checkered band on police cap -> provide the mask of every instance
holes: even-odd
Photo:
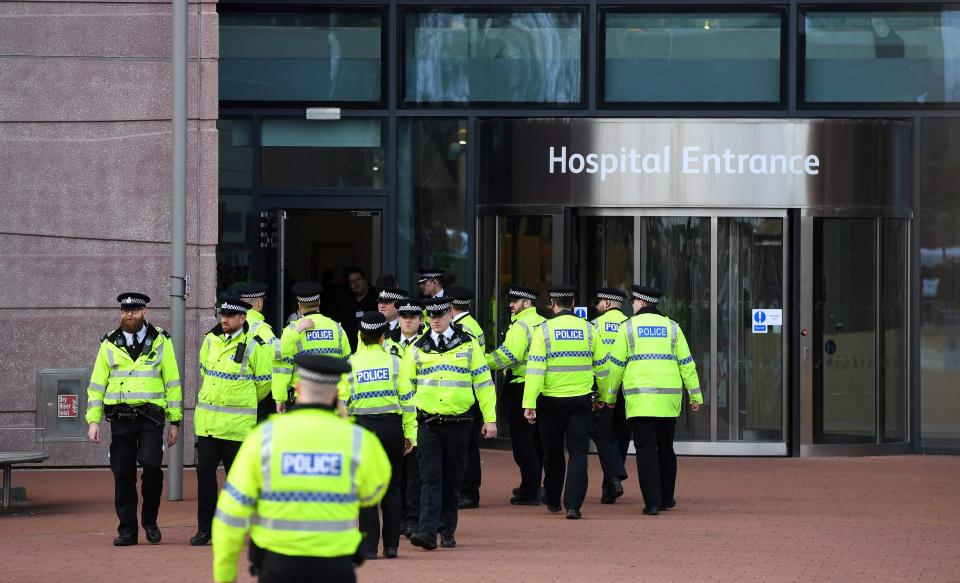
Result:
[[[624,302],[627,298],[626,294],[621,291],[614,288],[602,288],[596,291],[595,298],[598,300],[609,300],[619,302]]]
[[[294,356],[294,361],[297,366],[297,373],[304,379],[321,384],[336,385],[341,379],[343,374],[350,372],[351,368],[350,364],[343,360],[327,356],[301,353]]]
[[[144,307],[151,301],[148,295],[136,292],[126,292],[117,296],[117,300],[120,304],[122,308],[127,308]]]
[[[437,298],[426,301],[423,308],[429,313],[439,313],[448,310],[451,306],[446,298]]]
[[[237,300],[224,300],[219,307],[220,312],[228,314],[246,314],[251,307],[250,304]]]
[[[267,284],[257,283],[244,285],[239,291],[239,297],[242,299],[258,299],[266,297],[268,288]]]
[[[655,288],[643,286],[633,286],[632,293],[632,298],[643,301],[650,304],[654,304],[658,303],[659,299],[663,295],[661,291]]]
[[[534,301],[538,300],[538,294],[532,289],[520,286],[510,286],[506,294],[508,298],[519,299],[524,299]]]
[[[322,292],[322,287],[319,283],[311,282],[300,282],[293,286],[292,291],[299,303],[312,303],[320,300]]]
[[[383,332],[389,325],[384,315],[379,312],[373,311],[367,311],[363,315],[359,324],[363,332],[378,333]]]
[[[573,298],[576,294],[576,288],[569,286],[553,286],[548,291],[549,298],[560,299]]]
[[[444,271],[439,269],[431,268],[423,268],[419,270],[419,277],[418,281],[421,283],[429,279],[434,278],[442,278],[444,275]]]
[[[404,314],[422,314],[423,306],[417,301],[406,298],[405,299],[395,302],[395,306],[399,313]]]
[[[378,295],[378,301],[383,302],[393,302],[406,299],[409,295],[407,291],[396,288],[383,288]]]

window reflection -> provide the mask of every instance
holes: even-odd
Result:
[[[220,46],[219,75],[221,100],[318,101],[361,101],[376,102],[381,100],[381,58],[382,16],[378,13],[347,12],[293,13],[227,13],[220,14]]]
[[[953,102],[960,100],[960,10],[890,12],[809,12],[804,16],[805,36],[805,99],[809,102],[871,102],[922,103]]]
[[[407,119],[400,120],[398,146],[397,255],[397,279],[405,289],[415,289],[413,274],[418,268],[427,266],[445,269],[447,274],[446,285],[456,282],[462,284],[467,278],[470,243],[468,233],[468,216],[473,215],[467,208],[466,196],[468,143],[466,119]]]
[[[219,187],[224,188],[250,188],[252,184],[253,156],[253,140],[252,129],[253,125],[249,119],[219,119],[217,123],[219,142]]]
[[[581,12],[542,11],[538,12],[468,13],[433,12],[407,14],[405,20],[405,100],[409,102],[434,103],[471,103],[494,102],[529,103],[577,103],[581,101]]]

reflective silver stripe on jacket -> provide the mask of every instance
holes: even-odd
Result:
[[[525,332],[527,340],[527,350],[529,350],[529,347],[532,341],[532,331],[530,327],[527,323],[522,320],[518,320],[517,323],[523,330]],[[515,355],[518,359],[523,357],[519,355]]]
[[[250,523],[250,518],[244,518],[232,515],[225,512],[218,507],[215,512],[215,518],[220,520],[228,525],[240,528],[247,528]]]
[[[688,389],[688,394],[692,395],[701,394],[701,390],[698,386],[694,388]]]
[[[592,372],[593,368],[592,365],[558,365],[549,367],[549,372]],[[528,374],[530,371],[528,368]]]
[[[247,370],[247,366],[249,359],[255,348],[258,345],[254,337],[248,335],[246,348],[240,364],[240,369],[244,371]]]
[[[108,348],[107,351],[107,358],[109,366],[112,368],[116,367],[116,364],[112,348]]]
[[[102,407],[103,405],[103,401],[101,400],[89,400],[87,404],[87,408]]]
[[[256,333],[256,332],[261,326],[264,322],[264,320],[259,320],[254,322],[250,325],[249,332],[252,335]]]
[[[358,519],[330,521],[316,520],[300,520],[278,519],[266,518],[255,514],[252,522],[260,527],[275,530],[309,531],[312,532],[344,532],[353,530],[359,527]]]
[[[471,388],[473,385],[471,381],[444,380],[436,379],[424,379],[418,382],[418,386],[435,386],[440,387],[463,388]]]
[[[401,411],[401,407],[398,402],[393,404],[377,407],[366,407],[362,408],[358,407],[351,407],[348,412],[352,415],[368,415],[388,413],[397,411]]]
[[[486,380],[476,386],[476,390],[482,389],[487,387],[489,386],[493,386],[494,384],[492,380]]]
[[[353,434],[352,455],[350,471],[351,494],[356,495],[357,493],[357,482],[356,478],[358,468],[360,463],[363,435],[364,430],[360,426],[355,426],[353,429]]]
[[[625,395],[648,394],[677,395],[682,394],[682,388],[670,388],[648,387],[640,387],[638,388],[624,388],[623,393]]]
[[[551,346],[550,331],[549,326],[544,323],[541,327],[543,332],[543,336],[545,345],[545,349],[546,353],[552,352]]]
[[[593,326],[588,324],[586,328],[587,330],[588,350],[591,354],[592,359],[592,354],[594,350],[593,337],[593,333],[594,329]]]
[[[263,432],[261,448],[261,467],[263,482],[263,490],[269,491],[271,482],[271,457],[272,435],[272,422],[268,421],[263,424]]]
[[[124,378],[128,377],[145,378],[160,378],[161,374],[159,370],[113,370],[110,374],[110,378]]]
[[[275,357],[276,360],[280,360],[282,357],[281,345],[280,340],[274,337],[270,341],[274,347]]]
[[[162,399],[163,397],[162,393],[158,392],[107,392],[104,396],[105,399],[121,400],[122,399],[148,399],[155,400]]]
[[[181,386],[181,383],[179,379],[178,379],[167,382],[164,386],[165,389],[169,389]]]
[[[166,407],[169,408],[179,407],[182,408],[183,403],[184,402],[179,400],[177,401],[167,401],[166,403]]]
[[[373,493],[359,500],[360,504],[364,504],[372,500],[377,497],[381,491],[386,487],[386,484],[379,484]]]
[[[291,374],[295,371],[294,370],[293,368],[281,367],[274,367],[272,370],[273,374]]]
[[[257,407],[250,408],[244,407],[224,406],[211,404],[203,402],[198,402],[196,408],[217,412],[232,414],[249,415],[256,415],[257,411]]]
[[[626,323],[626,333],[628,341],[628,345],[629,349],[628,358],[636,353],[633,322],[630,318]]]
[[[394,390],[396,391],[399,399],[399,374],[401,362],[399,356],[392,354],[390,354],[392,362],[392,381]]]
[[[678,341],[678,324],[674,321],[670,319],[671,331],[671,353],[675,354],[676,350],[676,346]]]
[[[88,386],[88,389],[100,390],[98,391],[103,392],[107,389],[106,388],[105,386],[98,383],[90,382]]]

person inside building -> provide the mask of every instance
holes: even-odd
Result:
[[[595,338],[591,324],[572,313],[577,289],[570,286],[554,286],[548,290],[553,318],[540,325],[538,333],[534,334],[529,352],[523,398],[524,415],[528,422],[539,424],[544,453],[544,488],[548,510],[554,513],[561,512],[561,498],[568,519],[580,519],[582,505],[587,489],[587,453],[589,445],[592,404],[596,396],[593,392],[595,380],[605,389],[603,381],[608,375],[603,358],[602,344]],[[564,449],[569,454],[569,462],[565,461]]]
[[[418,530],[411,537],[411,543],[427,550],[437,549],[437,532],[441,534],[441,547],[454,548],[460,485],[463,478],[468,440],[473,418],[469,411],[475,402],[479,402],[484,421],[482,432],[486,438],[496,437],[496,392],[482,352],[475,340],[460,329],[451,327],[452,316],[449,302],[444,298],[435,298],[424,303],[430,319],[430,332],[424,335],[405,352],[401,367],[401,392],[416,386],[420,476],[422,481],[421,508]]]
[[[516,505],[540,505],[543,452],[538,428],[525,420],[522,402],[528,355],[533,336],[545,320],[533,306],[539,295],[532,289],[518,285],[511,285],[506,294],[512,320],[502,344],[485,357],[492,370],[507,370],[500,393],[505,399],[511,438],[511,445],[515,462],[519,468],[521,480],[519,487],[514,489],[510,503]]]
[[[100,424],[104,415],[111,424],[110,465],[115,481],[115,509],[119,520],[118,535],[113,541],[114,546],[129,546],[138,544],[137,498],[136,483],[138,462],[142,466],[141,489],[143,500],[140,522],[144,529],[147,541],[153,544],[160,543],[162,536],[157,521],[163,478],[162,466],[164,424],[170,422],[166,443],[169,448],[177,442],[182,416],[182,389],[173,344],[168,333],[147,321],[149,296],[138,292],[125,292],[116,297],[120,307],[120,327],[102,337],[87,391],[87,408],[88,438],[97,444],[101,439]]]
[[[596,447],[603,472],[603,478],[601,488],[601,504],[613,504],[623,493],[622,481],[627,478],[622,457],[614,432],[614,412],[620,398],[619,387],[610,387],[598,394],[591,417],[591,437]],[[600,314],[592,323],[606,362],[619,334],[619,327],[627,318],[621,308],[628,298],[625,293],[615,288],[600,288],[595,295],[595,305]]]
[[[377,311],[384,315],[388,323],[388,334],[397,329],[399,324],[399,313],[396,308],[396,302],[403,300],[409,297],[409,293],[405,290],[393,287],[394,288],[384,288],[380,289],[377,299]]]
[[[280,347],[280,340],[275,334],[272,328],[265,318],[263,313],[269,287],[263,283],[253,283],[242,285],[238,291],[240,299],[252,306],[246,313],[246,320],[250,327],[250,332],[262,339],[273,347],[275,352],[275,360],[279,360],[281,356]],[[262,398],[258,405],[258,420],[262,420],[276,411],[276,404],[270,391],[266,396]]]
[[[275,362],[273,371],[272,388],[273,397],[277,404],[277,412],[285,412],[297,380],[293,360],[296,355],[302,353],[332,356],[337,358],[346,359],[352,352],[345,332],[339,323],[319,313],[322,288],[317,282],[300,282],[293,286],[293,292],[297,299],[300,317],[286,326],[281,336],[281,358]]]
[[[252,569],[262,583],[298,583],[302,582],[355,583],[355,564],[362,561],[361,533],[358,523],[360,509],[376,505],[384,495],[391,478],[390,461],[376,436],[362,427],[337,415],[338,385],[351,366],[343,359],[298,353],[295,357],[297,404],[288,414],[272,417],[255,428],[242,443],[218,500],[213,527],[213,580],[220,583],[237,580],[237,565],[249,531]]]
[[[422,297],[426,299],[433,298],[445,297],[444,284],[444,270],[433,268],[421,268],[419,271],[418,284]]]
[[[389,327],[386,318],[380,312],[366,312],[361,320],[360,341],[358,349],[350,358],[351,372],[341,385],[340,398],[348,415],[354,417],[357,423],[377,435],[391,463],[391,479],[386,493],[381,502],[383,554],[385,558],[397,558],[402,517],[400,490],[401,466],[405,456],[412,451],[416,438],[416,412],[412,387],[406,385],[402,393],[399,380],[400,357],[385,351],[382,345]],[[376,559],[381,537],[380,514],[376,507],[362,508],[360,516],[361,528],[364,533],[365,559]]]
[[[217,500],[217,468],[221,462],[228,473],[243,439],[257,423],[258,403],[270,392],[272,372],[275,355],[273,346],[254,333],[245,317],[252,306],[241,299],[227,298],[218,303],[220,322],[207,333],[200,346],[199,367],[201,381],[194,417],[194,428],[196,433],[198,498],[197,507],[197,531],[188,543],[193,546],[204,546],[210,541],[213,517]]]
[[[348,266],[343,269],[343,278],[346,283],[346,292],[339,295],[336,300],[337,304],[334,308],[334,319],[339,322],[347,334],[351,350],[356,350],[358,341],[359,322],[365,312],[378,310],[378,292],[370,286],[369,281],[361,268],[357,266]]]
[[[626,402],[626,416],[633,432],[639,482],[644,501],[643,514],[652,515],[676,507],[675,493],[677,461],[673,446],[677,418],[681,411],[683,392],[687,391],[691,409],[696,413],[703,402],[696,366],[683,333],[678,324],[658,311],[657,306],[663,294],[658,288],[634,285],[632,292],[635,315],[623,323],[611,354],[618,364],[610,370],[609,387],[616,387],[622,381],[622,393]]]

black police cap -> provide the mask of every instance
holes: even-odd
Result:
[[[250,283],[244,285],[239,288],[238,292],[241,299],[257,299],[266,297],[269,288],[267,284],[263,283]]]
[[[418,282],[422,283],[432,278],[443,278],[445,274],[442,269],[432,268],[425,268],[427,267],[419,269],[419,278]]]
[[[505,296],[510,299],[521,299],[535,301],[538,299],[538,293],[533,289],[517,285],[510,285]]]
[[[473,291],[467,288],[460,286],[455,286],[445,290],[445,296],[450,299],[452,304],[459,307],[468,307],[473,299],[474,295]]]
[[[351,372],[351,365],[346,361],[328,356],[300,353],[294,357],[298,374],[304,379],[323,384],[335,384],[339,382],[344,374]]]
[[[548,289],[548,294],[551,299],[571,299],[575,297],[577,292],[576,287],[568,285],[560,285],[556,286],[553,286]]]
[[[450,309],[451,305],[448,298],[444,297],[437,298],[433,298],[423,301],[424,308],[428,314],[433,316],[440,315]]]
[[[663,292],[657,288],[648,286],[642,286],[634,285],[632,288],[632,297],[635,299],[644,301],[651,304],[656,304],[663,295]]]
[[[299,282],[292,287],[292,291],[299,303],[310,303],[319,301],[323,289],[321,284],[314,282],[306,281],[308,282]]]
[[[417,314],[422,315],[423,309],[423,304],[415,299],[406,298],[405,299],[396,301],[394,304],[400,314]]]
[[[389,325],[384,315],[377,311],[366,311],[363,315],[360,322],[360,327],[362,332],[374,334],[379,334],[385,331]]]
[[[122,308],[144,308],[150,301],[150,297],[145,294],[137,292],[125,292],[117,296],[117,300],[120,304]]]
[[[408,298],[409,296],[409,291],[398,288],[382,288],[378,295],[378,303],[391,303]]]
[[[218,304],[218,309],[221,314],[231,315],[242,314],[246,314],[252,307],[252,305],[236,297],[224,297]]]
[[[627,301],[627,294],[620,290],[615,288],[601,288],[597,290],[594,297],[598,300],[608,300],[622,302]]]

